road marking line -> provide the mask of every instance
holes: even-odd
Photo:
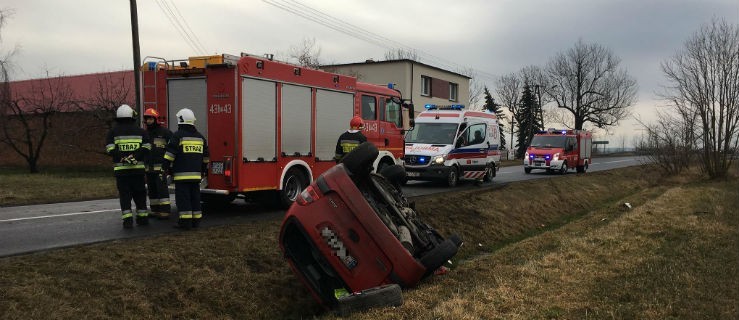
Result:
[[[10,222],[28,220],[50,218],[68,216],[80,215],[98,213],[106,212],[119,211],[119,209],[110,209],[108,210],[101,210],[89,211],[83,212],[69,213],[54,215],[49,215],[32,217],[16,218],[10,219],[0,220],[0,222]]]

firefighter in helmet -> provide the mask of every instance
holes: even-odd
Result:
[[[115,126],[108,133],[106,139],[106,151],[112,158],[122,214],[123,227],[128,229],[133,227],[134,216],[137,225],[148,225],[148,212],[146,202],[145,169],[145,162],[152,145],[147,132],[136,125],[135,112],[130,106],[124,104],[119,107],[116,112]],[[136,206],[136,211],[132,210],[131,201],[133,200]]]
[[[362,143],[367,141],[366,137],[362,134],[361,130],[364,128],[364,124],[362,118],[358,116],[354,116],[350,121],[350,128],[345,132],[341,134],[337,142],[335,150],[335,159],[338,164],[342,160],[344,156],[350,152]]]
[[[176,115],[179,129],[174,133],[167,146],[164,158],[164,170],[172,172],[175,185],[175,200],[179,217],[177,227],[187,229],[199,227],[202,216],[200,186],[201,178],[207,175],[207,167],[209,160],[209,153],[206,139],[197,130],[195,126],[196,119],[193,111],[187,108],[182,108]]]
[[[152,139],[152,147],[146,169],[146,177],[148,188],[149,203],[151,208],[151,215],[155,216],[160,219],[168,219],[170,214],[170,202],[166,176],[163,170],[164,154],[168,143],[172,136],[172,132],[159,124],[159,114],[154,108],[148,108],[145,112],[143,117],[149,137]]]

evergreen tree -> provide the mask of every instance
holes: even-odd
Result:
[[[543,129],[543,125],[537,117],[540,107],[529,85],[525,85],[520,103],[520,111],[516,118],[517,122],[519,123],[518,140],[516,147],[516,158],[523,158],[527,147],[528,147],[535,133]]]
[[[483,108],[488,111],[495,114],[498,120],[499,128],[499,134],[501,138],[500,143],[499,150],[505,150],[507,144],[505,138],[504,124],[503,124],[502,120],[506,118],[506,116],[501,108],[500,109],[501,105],[496,103],[494,99],[491,95],[487,87],[485,85],[484,90],[485,103]]]

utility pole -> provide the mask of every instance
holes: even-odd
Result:
[[[134,110],[136,110],[143,114],[139,108],[142,104],[141,102],[140,77],[140,55],[139,38],[138,31],[137,8],[136,0],[130,0],[131,23],[132,31],[133,53],[133,64],[135,83],[135,92],[136,100]]]
[[[516,123],[514,119],[512,114],[510,125],[511,125],[511,142],[510,140],[511,147],[509,153],[510,154],[514,155],[513,156],[512,158],[515,158],[515,152],[513,142],[514,126]]]

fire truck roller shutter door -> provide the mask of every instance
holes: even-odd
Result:
[[[297,153],[304,156],[310,153],[311,131],[311,96],[311,89],[307,87],[283,84],[281,92],[282,99],[281,112],[281,151],[289,156]]]
[[[322,161],[334,161],[335,150],[336,142],[339,136],[348,129],[348,121],[353,118],[354,108],[354,95],[350,93],[325,90],[318,89],[316,95],[316,157]]]
[[[276,158],[276,82],[244,78],[242,84],[242,120],[243,130],[242,145],[243,157],[250,161],[255,161],[261,158],[265,161],[272,161]]]
[[[177,130],[177,119],[175,115],[181,108],[188,108],[192,110],[196,119],[195,126],[200,133],[207,139],[208,135],[207,124],[208,124],[207,117],[208,108],[207,103],[206,78],[189,78],[187,79],[174,79],[168,80],[168,126],[173,132]]]

